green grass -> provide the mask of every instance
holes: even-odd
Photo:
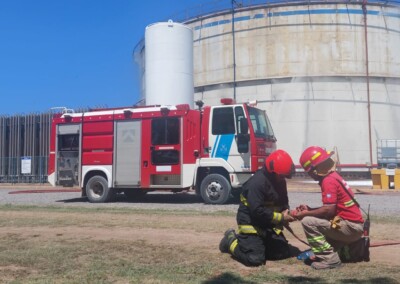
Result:
[[[234,223],[235,214],[226,212],[206,213],[195,211],[143,210],[124,208],[81,208],[20,206],[0,205],[0,283],[226,283],[377,283],[396,283],[400,276],[398,264],[391,266],[372,262],[368,263],[347,264],[340,269],[320,272],[313,270],[294,258],[275,262],[269,262],[263,267],[247,268],[239,264],[228,255],[219,253],[215,236],[224,231],[228,222]],[[140,231],[145,229],[155,230],[161,234],[155,241],[150,239],[148,234],[141,238],[114,238],[112,234],[115,230],[136,230]],[[73,235],[76,228],[99,231],[109,235],[98,239],[93,235]],[[200,239],[190,240],[192,244],[203,242],[198,246],[186,245],[186,238],[178,233],[188,231]],[[162,232],[176,232],[176,243],[163,238]],[[379,217],[373,221],[391,226],[393,219],[387,217]],[[70,234],[55,234],[62,229]],[[42,232],[51,232],[47,236]],[[27,232],[21,233],[25,227]],[[32,229],[39,229],[38,233]]]

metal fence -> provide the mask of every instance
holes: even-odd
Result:
[[[23,157],[0,157],[0,183],[47,183],[48,156],[25,156]]]
[[[42,114],[17,115],[11,116],[0,116],[0,183],[43,183],[47,181],[47,158],[49,154],[49,142],[52,114],[50,113]]]
[[[400,169],[400,140],[388,139],[384,139],[382,140],[378,140],[377,143],[377,155],[378,167],[389,168],[394,168],[399,167]]]

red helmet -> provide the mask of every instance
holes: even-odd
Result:
[[[293,160],[287,152],[283,150],[277,150],[273,152],[266,158],[265,163],[266,168],[268,172],[274,173],[279,175],[283,175],[286,177],[290,178],[295,171]]]
[[[326,151],[325,149],[318,146],[311,146],[304,150],[304,151],[301,156],[299,161],[301,165],[306,172],[308,172],[313,169],[318,165],[330,158],[334,153],[333,151]]]

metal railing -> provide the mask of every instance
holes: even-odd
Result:
[[[393,168],[400,167],[400,140],[390,139],[383,139],[377,141],[377,155],[378,167],[389,168]]]

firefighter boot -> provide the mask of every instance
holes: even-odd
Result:
[[[336,252],[329,254],[329,259],[316,259],[318,260],[311,263],[311,267],[317,270],[325,269],[329,269],[338,268],[342,265],[339,257],[337,253]]]
[[[223,253],[228,253],[229,251],[230,246],[232,243],[236,238],[235,230],[231,228],[232,229],[228,229],[224,234],[224,236],[220,242],[219,247],[220,251]]]

